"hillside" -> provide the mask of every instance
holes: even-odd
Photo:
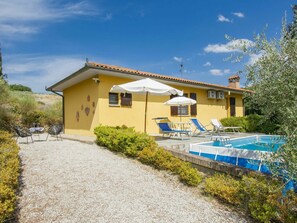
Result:
[[[54,94],[42,94],[34,93],[33,95],[38,104],[43,105],[46,107],[47,106],[49,106],[55,104],[57,102],[62,101],[62,97],[59,96]]]

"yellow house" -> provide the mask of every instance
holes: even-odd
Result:
[[[169,96],[163,96],[149,95],[148,100],[147,123],[147,132],[151,134],[159,133],[158,127],[153,119],[157,117],[167,117],[174,122],[178,122],[181,115],[183,121],[187,121],[192,117],[196,117],[199,121],[205,125],[209,124],[211,118],[215,118],[219,119],[232,116],[243,116],[243,94],[246,90],[240,88],[239,83],[239,76],[230,76],[228,86],[223,86],[157,74],[135,70],[117,66],[87,62],[85,66],[69,76],[46,89],[63,96],[63,116],[65,133],[69,134],[88,135],[92,135],[95,127],[99,125],[119,126],[124,125],[129,127],[133,127],[138,131],[144,131],[145,94],[125,94],[111,93],[110,90],[113,85],[117,85],[133,81],[144,78],[150,78],[168,85],[183,91],[186,96],[196,100],[198,104],[190,106],[184,106],[180,109],[174,106],[170,107],[162,104],[171,98]]]

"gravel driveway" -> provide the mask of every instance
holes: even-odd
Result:
[[[20,144],[21,149],[20,153],[23,171],[22,175],[23,185],[22,192],[19,203],[19,222],[67,222],[71,223],[80,222],[110,222],[114,223],[121,222],[133,223],[139,222],[143,223],[158,222],[176,222],[180,223],[187,222],[247,222],[244,218],[211,200],[199,195],[197,191],[180,184],[176,178],[164,172],[157,171],[136,161],[122,157],[97,146],[68,140],[61,141],[36,142],[32,144]]]

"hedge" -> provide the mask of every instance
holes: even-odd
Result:
[[[148,147],[150,148],[145,148],[138,154],[139,160],[143,163],[150,165],[158,169],[167,170],[171,171],[171,172],[176,174],[179,175],[179,179],[186,184],[190,186],[197,186],[202,180],[202,176],[196,169],[191,167],[191,164],[181,160],[162,148],[152,147]]]
[[[273,221],[284,222],[297,222],[297,197],[296,192],[290,191],[284,196],[282,193],[281,189],[283,185],[279,180],[269,178],[258,174],[252,173],[241,178],[243,179],[236,179],[228,175],[222,174],[215,174],[214,176],[210,177],[205,180],[204,189],[205,192],[214,196],[223,201],[240,207],[243,209],[255,219],[261,222],[269,222]]]
[[[107,148],[112,151],[121,153],[127,156],[136,158],[143,163],[154,167],[161,170],[166,170],[178,175],[180,180],[184,183],[190,186],[197,186],[202,180],[202,176],[196,169],[191,167],[190,163],[187,163],[175,157],[169,152],[163,149],[164,148],[159,148],[154,139],[154,138],[144,133],[140,133],[136,132],[133,128],[127,128],[126,126],[118,127],[103,126],[99,126],[95,128],[94,132],[97,137],[96,141],[98,145],[103,146]]]
[[[204,190],[205,192],[214,196],[221,200],[230,204],[239,205],[241,202],[240,195],[240,191],[241,187],[240,186],[240,182],[229,175],[221,174],[215,174],[215,175],[206,179],[205,178]]]
[[[274,121],[270,120],[268,120],[263,116],[255,114],[252,114],[247,116],[241,117],[236,117],[224,118],[220,120],[223,125],[226,126],[238,126],[242,127],[241,131],[248,132],[256,132],[270,134],[274,133],[278,131],[279,127]]]
[[[12,218],[16,207],[16,194],[19,184],[18,180],[20,172],[20,163],[18,155],[19,149],[16,143],[12,138],[12,135],[4,131],[0,131],[0,222],[4,222],[6,220]]]
[[[128,156],[135,157],[137,156],[138,152],[144,148],[151,147],[156,147],[157,145],[153,138],[148,135],[143,133],[139,133],[135,132],[133,128],[128,128],[125,126],[119,127],[99,126],[94,129],[94,132],[97,137],[96,141],[98,145],[106,147],[110,150],[122,153]]]
[[[283,185],[280,181],[257,174],[252,173],[241,178],[235,178],[231,176],[223,174],[216,174],[205,179],[203,188],[205,192],[214,196],[224,202],[241,208],[247,212],[253,218],[260,222],[269,222],[273,221],[282,222],[297,222],[297,196],[295,192],[291,191],[286,194],[286,196],[282,195],[281,189]],[[170,152],[158,147],[153,138],[143,133],[137,133],[132,128],[122,127],[118,127],[98,126],[94,131],[97,137],[97,144],[105,147],[112,151],[118,152],[127,156],[136,158],[141,162],[160,170],[166,170],[178,175],[181,181],[190,186],[197,186],[202,180],[202,175],[196,169],[191,167],[191,164],[183,161],[178,158],[173,156]]]

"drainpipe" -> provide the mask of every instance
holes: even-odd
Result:
[[[227,114],[227,118],[230,118],[230,97],[231,93],[232,92],[228,91],[228,96],[227,94],[226,100]]]
[[[64,128],[65,130],[65,111],[64,100],[64,96],[61,94],[52,90],[50,90],[51,92],[61,97],[62,97],[62,118],[63,122],[62,120],[63,126],[63,133],[65,133],[64,130],[65,132]]]

